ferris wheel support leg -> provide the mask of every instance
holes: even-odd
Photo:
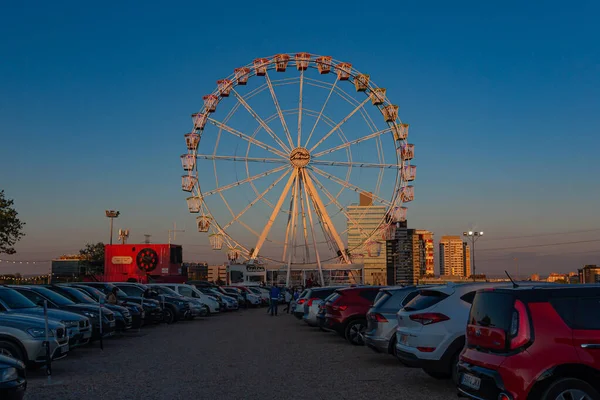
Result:
[[[298,175],[297,170],[294,170],[287,182],[281,195],[268,221],[259,238],[254,250],[251,255],[251,259],[255,259],[257,256],[276,218],[289,191],[291,186],[295,181]]]
[[[304,171],[302,171],[303,175],[303,179],[308,187],[309,193],[316,207],[319,211],[318,214],[322,219],[323,224],[326,226],[335,241],[338,248],[345,263],[349,264],[350,261],[347,255],[342,241],[329,216],[323,203],[318,194],[314,185],[309,175]]]
[[[288,257],[287,269],[286,278],[286,287],[289,287],[290,283],[291,270],[291,266],[292,256],[294,252],[296,233],[296,219],[298,204],[297,198],[298,200],[299,179],[296,178],[293,191],[293,197],[292,216],[290,225],[291,233],[288,239],[292,242],[292,247],[289,252]]]
[[[307,208],[307,212],[309,220],[311,231],[312,240],[315,251],[315,253],[320,280],[321,286],[325,286],[320,256],[318,251],[316,242],[314,225],[311,211],[309,201],[309,196],[307,192],[306,186],[304,186],[305,197]],[[305,280],[304,277],[304,272],[303,275],[303,285]]]

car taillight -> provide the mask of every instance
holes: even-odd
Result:
[[[297,303],[298,304],[302,304],[307,300],[303,298],[301,299],[299,299]]]
[[[314,300],[319,300],[319,298],[312,298],[308,301],[308,305],[309,307],[312,306]]]
[[[527,310],[525,304],[519,300],[516,300],[514,306],[511,323],[510,334],[512,338],[510,342],[510,349],[514,350],[527,344],[531,339],[531,330]]]
[[[416,314],[410,315],[410,319],[414,321],[418,322],[424,325],[428,325],[448,320],[451,318],[443,314],[439,313],[423,313],[421,314]]]
[[[332,306],[332,309],[336,311],[345,311],[348,307],[347,305],[335,306],[336,305]]]
[[[371,319],[377,322],[383,322],[381,323],[388,322],[388,321],[384,316],[378,313],[371,313],[367,316]]]

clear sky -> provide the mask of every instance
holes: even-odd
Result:
[[[600,34],[597,23],[600,7],[597,2],[466,2],[352,2],[151,2],[97,2],[4,2],[0,18],[0,186],[15,202],[28,234],[17,246],[18,254],[4,259],[46,260],[66,252],[75,252],[87,242],[108,241],[108,222],[104,216],[105,208],[119,209],[122,214],[114,227],[130,228],[133,242],[143,241],[143,233],[152,234],[155,242],[165,241],[173,222],[187,230],[178,237],[187,260],[209,259],[206,239],[193,232],[193,217],[188,214],[180,187],[182,134],[190,128],[189,114],[201,108],[201,96],[213,90],[216,81],[257,57],[283,52],[306,51],[352,62],[357,69],[368,73],[400,106],[400,117],[411,125],[410,141],[418,146],[414,164],[418,165],[415,201],[409,205],[409,226],[434,231],[437,238],[472,228],[487,233],[477,244],[477,271],[491,273],[514,267],[516,256],[522,273],[574,270],[585,263],[599,263],[600,225],[597,157],[600,146]],[[15,271],[15,264],[0,263],[0,273]],[[25,272],[45,272],[43,263]]]

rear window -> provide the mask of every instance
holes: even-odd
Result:
[[[425,309],[430,307],[440,302],[449,296],[449,295],[442,292],[429,290],[423,290],[409,302],[405,305],[404,310],[407,311],[416,311]]]
[[[390,292],[382,290],[377,295],[374,301],[374,307],[380,307],[392,296]]]
[[[329,290],[323,290],[315,291],[311,294],[313,298],[324,299],[331,295],[333,293],[333,289]]]
[[[300,294],[299,298],[304,298],[308,295],[310,291],[309,290],[305,290]]]
[[[471,309],[469,319],[469,324],[492,328],[498,328],[507,331],[510,329],[514,300],[513,296],[507,293],[501,293],[490,291],[476,293]]]
[[[359,293],[359,297],[360,296],[372,303],[373,303],[376,297],[379,292],[378,290],[363,290]]]
[[[334,303],[341,295],[339,293],[335,292],[325,300],[328,302]]]
[[[410,293],[402,300],[401,305],[403,307],[411,301],[417,296],[419,295],[419,291],[416,290]]]

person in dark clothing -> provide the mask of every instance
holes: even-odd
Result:
[[[292,295],[289,288],[285,288],[287,289],[284,289],[284,299],[286,306],[283,311],[283,312],[287,312],[289,314],[291,306],[292,299]]]
[[[280,293],[280,291],[279,287],[275,286],[273,286],[270,291],[270,307],[269,309],[271,316],[276,315],[277,315],[278,309],[278,305]]]

